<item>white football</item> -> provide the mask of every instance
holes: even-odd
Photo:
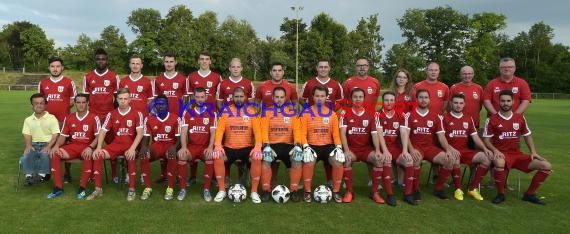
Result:
[[[282,185],[278,185],[272,190],[271,194],[274,201],[278,203],[285,203],[289,200],[291,193],[290,195],[290,191],[286,186]]]
[[[332,192],[329,187],[328,187],[324,185],[320,185],[315,189],[313,194],[314,198],[315,201],[321,203],[325,203],[329,202],[332,198]]]
[[[239,184],[233,184],[228,190],[228,198],[234,202],[238,203],[244,201],[247,197],[247,191],[245,187],[243,185]]]

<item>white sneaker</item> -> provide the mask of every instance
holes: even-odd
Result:
[[[214,201],[217,202],[222,202],[226,196],[226,192],[224,191],[219,191],[214,198]]]
[[[257,204],[262,202],[260,197],[258,193],[256,192],[252,192],[251,194],[251,198],[252,202]]]
[[[129,184],[130,183],[130,179],[128,174],[129,173],[125,174],[125,177],[124,184]]]

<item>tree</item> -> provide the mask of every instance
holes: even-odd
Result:
[[[374,14],[366,19],[362,18],[359,20],[355,30],[351,31],[348,35],[350,41],[351,53],[352,58],[364,57],[368,58],[369,62],[373,67],[378,68],[380,67],[381,56],[381,52],[383,47],[382,42],[384,39],[380,33],[380,26],[378,23],[378,14]]]
[[[40,48],[49,44],[44,32],[39,26],[26,21],[17,21],[11,24],[4,25],[2,33],[0,37],[5,50],[8,54],[8,60],[10,65],[15,69],[19,69],[25,66],[24,62],[29,62],[31,58],[26,61],[25,58],[25,53],[28,49],[30,55],[40,51],[44,51],[45,48]],[[39,43],[39,48],[35,48],[33,44],[25,45],[26,41],[27,40],[31,42],[35,40],[38,39],[35,42]],[[24,33],[29,30],[33,30],[30,33]],[[23,33],[25,37],[21,37]],[[53,44],[51,49],[53,52]],[[43,54],[41,56],[48,56]],[[23,47],[27,45],[27,48]],[[39,56],[37,54],[33,56]]]
[[[129,53],[132,54],[136,53],[140,56],[145,65],[143,68],[146,72],[150,71],[156,74],[161,64],[160,54],[158,40],[158,33],[161,27],[161,15],[158,10],[145,8],[140,8],[131,12],[126,23],[131,27],[131,31],[137,35],[137,38],[129,44]]]
[[[194,37],[194,19],[192,13],[192,11],[183,5],[178,5],[171,8],[166,16],[162,21],[162,26],[158,37],[159,45],[159,49],[162,54],[169,52],[174,53],[177,57],[178,69],[182,71],[190,71],[189,67],[196,63],[194,57],[200,49]]]
[[[252,79],[254,71],[250,69],[260,62],[256,57],[260,56],[258,49],[259,40],[258,39],[256,33],[251,24],[244,20],[238,20],[231,16],[229,16],[220,26],[218,30],[220,40],[218,46],[216,53],[220,59],[215,60],[215,66],[224,70],[228,69],[228,64],[231,59],[235,57],[240,58],[244,69],[244,74]]]
[[[424,70],[425,66],[425,62],[424,58],[417,56],[417,52],[408,47],[406,44],[394,44],[386,53],[386,58],[383,64],[383,68],[385,72],[387,78],[385,84],[389,83],[393,77],[394,73],[399,69],[405,69],[409,71],[411,75],[412,82],[417,82],[425,76]]]
[[[36,71],[44,71],[47,66],[47,59],[53,55],[54,49],[54,41],[47,38],[44,31],[37,25],[33,27],[28,29],[21,32],[20,37],[23,46],[24,58],[24,63],[29,70]]]
[[[85,34],[80,34],[75,45],[74,46],[68,45],[61,51],[61,56],[66,63],[66,68],[74,69],[84,71],[91,69],[93,65],[93,53],[95,49],[93,40]]]
[[[105,49],[108,54],[108,66],[118,73],[127,73],[128,65],[127,42],[125,36],[121,33],[117,27],[110,25],[103,29],[100,35],[100,39],[94,42],[94,48],[101,48]]]

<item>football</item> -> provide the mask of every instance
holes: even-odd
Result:
[[[315,201],[321,203],[325,203],[329,202],[332,198],[332,192],[329,187],[328,187],[324,185],[320,185],[315,189],[313,194],[314,198]]]
[[[247,198],[247,191],[245,187],[243,185],[239,184],[233,184],[228,190],[228,198],[234,202],[237,203],[239,203],[243,201]]]
[[[278,203],[285,203],[289,200],[291,193],[290,195],[290,191],[286,186],[282,185],[278,185],[272,190],[271,194],[274,201]]]

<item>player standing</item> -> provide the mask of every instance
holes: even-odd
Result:
[[[413,86],[414,90],[424,89],[428,91],[430,99],[429,102],[429,110],[437,114],[443,114],[448,105],[449,99],[449,90],[448,86],[439,80],[440,68],[438,63],[434,62],[430,62],[427,67],[426,73],[427,75],[426,79],[417,83]]]
[[[463,66],[460,71],[461,82],[455,84],[451,86],[450,91],[451,97],[455,94],[460,93],[464,95],[464,100],[465,106],[462,112],[472,117],[476,129],[478,129],[480,125],[480,112],[482,108],[483,102],[483,91],[482,87],[478,84],[473,82],[474,75],[474,71],[472,67],[468,66]]]
[[[366,96],[364,102],[367,107],[375,107],[377,102],[380,95],[381,87],[379,80],[373,77],[368,75],[369,69],[369,61],[365,58],[358,58],[356,62],[356,75],[349,78],[342,85],[343,89],[343,93],[348,94],[352,91],[351,90],[358,87],[366,92]]]
[[[131,71],[129,75],[124,77],[119,83],[119,88],[127,88],[131,95],[131,101],[130,106],[136,111],[142,112],[144,117],[148,116],[148,105],[149,101],[153,99],[154,92],[153,89],[153,85],[150,79],[145,76],[141,73],[143,66],[142,59],[137,55],[132,55],[129,61],[129,67]]]
[[[523,114],[528,107],[531,101],[531,92],[528,83],[523,79],[515,76],[516,66],[514,59],[510,58],[501,58],[499,65],[500,76],[490,81],[485,88],[483,103],[488,112],[488,116],[498,113],[501,109],[499,94],[502,90],[511,90],[513,94],[513,99],[512,108],[515,113]]]

